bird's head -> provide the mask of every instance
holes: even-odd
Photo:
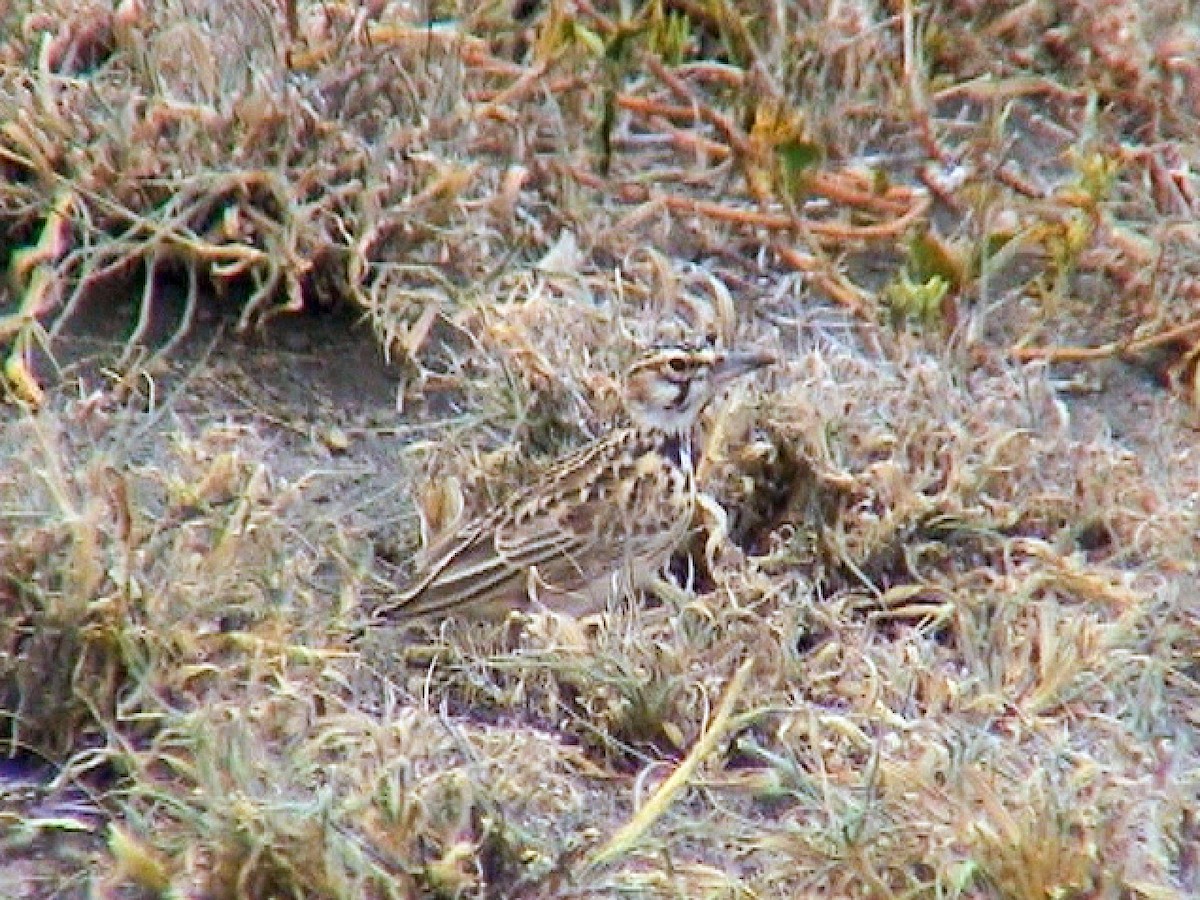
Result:
[[[771,364],[776,360],[775,356],[763,351],[735,352],[711,348],[667,347],[648,352],[632,365],[626,378],[626,408],[636,424],[645,427],[655,427],[671,433],[681,434],[689,432],[700,413],[722,387],[738,376]]]

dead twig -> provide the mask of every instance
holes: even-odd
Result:
[[[1135,356],[1160,347],[1188,339],[1200,332],[1200,319],[1195,319],[1150,336],[1133,340],[1112,342],[1095,347],[1048,346],[1042,347],[1014,347],[1009,350],[1011,356],[1021,362],[1040,360],[1051,362],[1083,362],[1109,358],[1121,358]]]

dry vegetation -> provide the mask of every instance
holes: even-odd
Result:
[[[621,4],[566,0],[480,3],[0,0],[0,332],[7,403],[0,415],[0,887],[4,896],[369,897],[1179,897],[1200,895],[1200,467],[1193,428],[1200,401],[1200,8],[1193,0],[972,2],[689,0]],[[436,521],[462,493],[477,509],[619,416],[618,376],[636,347],[671,334],[775,348],[784,362],[717,405],[705,423],[704,485],[728,515],[705,514],[671,584],[586,621],[536,614],[497,624],[444,621],[352,639],[355,626],[418,544],[414,500]],[[395,377],[393,402],[354,393],[299,424],[271,405],[221,407],[232,375],[205,352],[252,359],[286,321],[325,335],[362,316]],[[393,507],[344,498],[339,474],[368,466]],[[310,346],[322,372],[359,375],[330,339]],[[93,322],[122,339],[63,362]]]

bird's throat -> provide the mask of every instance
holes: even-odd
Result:
[[[690,440],[688,435],[677,433],[666,433],[661,448],[661,452],[663,456],[681,469],[690,470],[692,466]]]

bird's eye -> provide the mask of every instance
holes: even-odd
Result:
[[[681,357],[673,357],[668,362],[668,367],[670,371],[676,374],[684,374],[688,368],[687,361]]]

